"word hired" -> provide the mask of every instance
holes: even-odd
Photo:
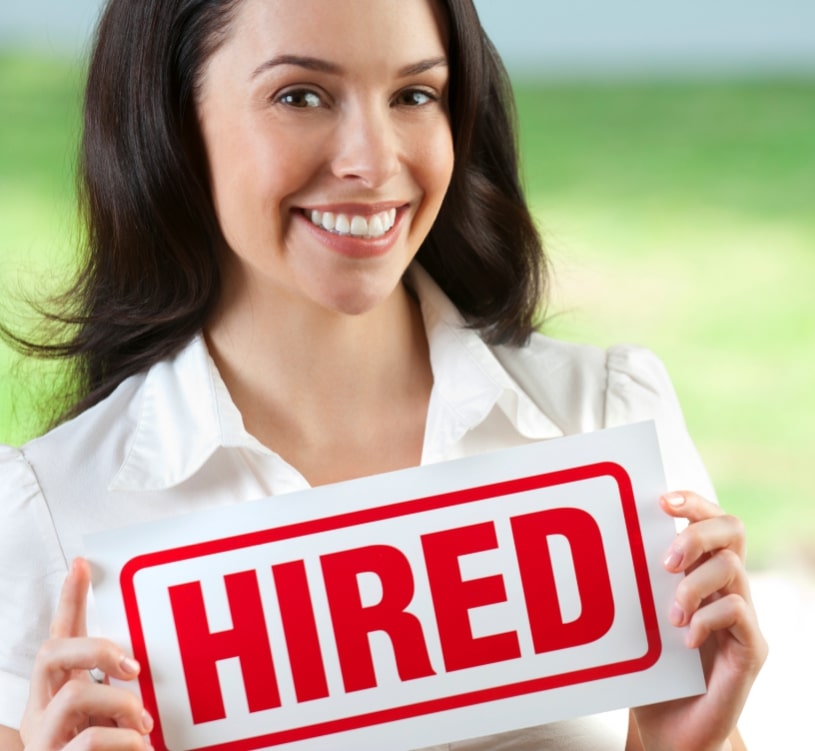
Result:
[[[441,648],[444,672],[459,671],[523,657],[518,634],[511,630],[474,637],[469,611],[507,601],[505,582],[500,574],[464,580],[459,559],[499,548],[494,522],[489,521],[420,535],[423,558],[417,563],[395,545],[376,544],[320,555],[320,571],[345,693],[377,688],[377,676],[369,636],[382,631],[390,640],[400,680],[409,681],[436,676],[427,645],[427,632],[433,628]],[[282,707],[276,662],[286,659],[299,703],[328,698],[330,693],[305,560],[293,560],[264,568],[233,572],[222,577],[233,628],[210,632],[202,586],[197,580],[173,585],[168,591],[194,724],[207,723],[227,717],[216,663],[229,658],[238,658],[250,713]],[[600,527],[590,514],[578,508],[558,508],[510,517],[514,559],[522,586],[525,611],[535,655],[595,642],[611,628],[614,618],[614,600]],[[555,534],[568,540],[581,608],[578,618],[567,621],[562,617],[554,567],[546,540]],[[259,582],[261,576],[271,576],[286,644],[286,656],[273,654]],[[433,612],[424,618],[411,610],[417,576],[425,577],[431,594]],[[361,575],[376,575],[382,594],[377,603],[365,606],[359,584]]]
[[[128,560],[120,572],[121,591],[134,655],[144,666],[138,682],[145,705],[157,719],[151,739],[157,751],[246,751],[296,743],[314,751],[340,747],[381,748],[391,723],[409,721],[412,729],[435,717],[459,728],[452,714],[482,705],[647,670],[660,659],[662,644],[631,481],[620,464],[602,462],[377,506],[372,504],[332,516],[305,519],[269,529],[260,525],[242,534],[149,553]],[[527,706],[530,723],[540,714]]]

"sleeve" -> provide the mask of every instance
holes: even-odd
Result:
[[[649,350],[631,345],[618,345],[607,351],[607,385],[604,421],[606,428],[653,419],[656,424],[668,490],[691,490],[711,500],[717,501],[713,485],[687,429],[678,398],[665,367],[659,358]]]
[[[48,636],[52,613],[67,568],[49,512],[34,472],[21,450],[0,445],[0,724],[18,729],[28,695],[28,688],[35,655],[40,645]]]

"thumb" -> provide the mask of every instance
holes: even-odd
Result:
[[[63,584],[59,600],[51,626],[50,632],[52,638],[65,638],[87,636],[86,618],[87,598],[90,585],[90,566],[85,558],[75,558]]]

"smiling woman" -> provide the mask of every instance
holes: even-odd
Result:
[[[415,351],[415,365],[420,362],[421,337],[416,335],[408,290],[399,283],[438,214],[453,172],[453,142],[448,110],[449,69],[438,9],[428,3],[378,3],[374,9],[319,2],[271,4],[245,0],[229,36],[203,67],[197,95],[197,111],[207,157],[214,207],[227,249],[221,254],[222,297],[206,329],[210,350],[250,431],[268,446],[287,446],[283,455],[315,484],[347,477],[365,435],[378,434],[390,458],[380,470],[409,466],[420,461],[426,401],[432,379],[428,366],[402,370],[397,364],[401,353]],[[310,400],[292,360],[302,356],[302,368],[314,369],[330,352],[354,366],[347,387],[371,381],[366,402],[354,404],[341,446],[333,442],[320,415],[331,406],[322,403],[311,424],[287,414],[294,394],[303,406]],[[391,358],[392,377],[384,379],[363,367],[370,347]],[[418,417],[413,424],[388,391],[395,386],[408,396],[409,412]],[[314,21],[337,32],[327,41],[308,32]],[[291,324],[271,330],[255,322],[286,319]],[[399,434],[383,429],[388,415],[404,428]],[[345,368],[337,367],[330,374],[338,387]],[[252,409],[261,393],[265,410]],[[289,352],[285,366],[276,354]],[[229,365],[240,360],[240,371]]]
[[[87,248],[79,278],[51,319],[65,327],[48,340],[15,343],[35,354],[67,358],[75,368],[77,389],[55,428],[19,449],[1,448],[0,563],[0,742],[11,749],[145,748],[157,709],[127,690],[88,679],[88,669],[131,682],[142,668],[108,639],[87,637],[88,565],[80,558],[82,536],[135,522],[286,493],[320,485],[646,419],[656,420],[670,485],[712,493],[662,365],[652,354],[629,346],[602,350],[557,342],[533,332],[545,288],[544,255],[520,185],[507,78],[469,0],[110,0],[100,22],[87,80],[81,169]],[[632,748],[719,749],[739,741],[734,725],[765,652],[743,571],[744,533],[739,523],[699,496],[686,490],[662,499],[664,512],[691,521],[665,555],[668,570],[692,572],[677,590],[670,617],[704,653],[709,693],[692,699],[464,742],[459,748]]]
[[[249,331],[241,317],[247,314],[276,318],[293,305],[304,311],[296,317],[333,338],[344,335],[334,328],[368,324],[332,315],[318,322],[319,309],[342,313],[379,315],[381,302],[390,297],[437,216],[453,171],[453,147],[447,98],[449,76],[444,37],[432,5],[421,3],[380,3],[375,12],[316,1],[293,6],[247,0],[234,22],[232,34],[209,60],[202,73],[197,106],[208,162],[215,210],[230,252],[224,260],[224,300],[241,301],[240,313],[232,303],[220,309],[210,332],[216,351],[242,331]],[[328,41],[308,33],[314,23],[335,30]],[[312,222],[312,212],[319,212],[320,224]]]

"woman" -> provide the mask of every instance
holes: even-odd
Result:
[[[101,21],[89,72],[82,157],[83,196],[88,228],[88,260],[68,303],[68,339],[34,351],[72,359],[80,389],[60,426],[22,448],[0,451],[3,616],[0,625],[0,747],[32,751],[146,748],[152,720],[132,693],[87,678],[91,669],[130,681],[140,667],[106,639],[86,637],[87,564],[79,558],[82,534],[173,514],[648,418],[656,419],[670,483],[711,493],[660,362],[634,348],[591,349],[554,342],[532,332],[542,293],[541,248],[520,189],[505,77],[469,0],[111,0]],[[704,654],[709,690],[704,696],[633,710],[617,732],[606,719],[588,718],[460,744],[454,748],[573,748],[581,737],[586,748],[740,749],[736,720],[767,650],[755,620],[743,565],[744,535],[739,523],[697,494],[683,490],[662,499],[665,512],[692,522],[667,551],[666,568],[689,574],[679,586],[671,619]]]

